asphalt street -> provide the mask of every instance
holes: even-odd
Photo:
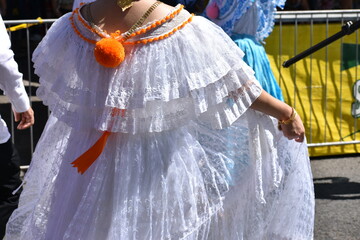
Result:
[[[348,156],[332,158],[320,158],[312,159],[311,163],[314,181],[314,185],[316,201],[315,214],[315,225],[314,240],[360,240],[360,155],[358,156]]]

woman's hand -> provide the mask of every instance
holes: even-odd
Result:
[[[283,131],[284,136],[291,140],[293,139],[298,142],[303,142],[304,140],[305,133],[305,129],[302,121],[298,114],[296,115],[294,119],[290,123],[286,124],[279,124],[279,129]]]

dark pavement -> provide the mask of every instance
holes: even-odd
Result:
[[[317,158],[311,160],[316,199],[315,220],[315,227],[314,240],[360,240],[360,155],[358,156],[349,156],[330,158]]]

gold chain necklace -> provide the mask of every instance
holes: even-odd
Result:
[[[133,32],[144,23],[144,22],[149,16],[156,8],[158,6],[163,2],[157,1],[156,2],[151,5],[151,6],[133,26],[126,32],[125,33],[123,37],[124,40],[128,39]],[[90,10],[91,2],[86,8],[86,12],[88,16],[88,22],[93,29],[97,26],[94,24],[94,20],[91,13],[91,8]]]
[[[156,2],[152,4],[150,8],[146,11],[140,19],[126,32],[124,37],[125,41],[136,29],[137,28],[141,26],[148,17],[155,9],[158,6],[163,2],[157,1]]]

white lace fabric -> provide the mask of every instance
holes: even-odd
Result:
[[[58,118],[76,128],[96,128],[104,131],[132,133],[143,132],[158,132],[170,129],[197,117],[205,112],[214,116],[221,114],[222,118],[214,118],[213,126],[225,126],[232,122],[227,118],[234,118],[233,113],[238,117],[257,97],[262,91],[253,76],[253,72],[241,59],[243,55],[242,50],[234,51],[233,42],[228,38],[224,41],[219,41],[225,34],[217,27],[201,17],[195,17],[192,23],[175,33],[172,37],[149,44],[130,46],[126,45],[126,58],[120,67],[114,69],[106,68],[98,64],[93,55],[94,45],[83,40],[72,30],[68,14],[56,22],[34,53],[33,60],[35,64],[36,74],[40,76],[41,85],[37,94]],[[160,35],[167,32],[175,26],[181,24],[190,14],[183,10],[177,17],[154,30],[150,35]],[[223,105],[230,93],[250,84],[252,84],[252,91],[245,91],[233,107]],[[85,37],[94,38],[98,37],[83,26],[75,16],[75,23]],[[111,114],[114,108],[127,110],[121,117]],[[221,36],[214,38],[208,38],[209,34]],[[150,36],[146,35],[141,37],[146,38]],[[182,56],[177,58],[171,56]]]
[[[54,24],[33,55],[36,71],[40,78],[40,87],[37,94],[50,108],[52,113],[34,153],[30,168],[27,173],[19,207],[12,215],[7,226],[6,240],[177,240],[254,240],[275,239],[312,240],[314,215],[314,199],[310,166],[305,142],[301,144],[287,140],[277,128],[275,119],[249,109],[262,90],[253,75],[253,71],[241,60],[243,53],[221,29],[202,17],[194,17],[193,21],[167,39],[143,45],[126,46],[126,60],[117,68],[111,69],[100,66],[93,57],[93,45],[84,41],[75,34],[69,23],[69,15],[65,15]],[[81,176],[70,164],[98,140],[104,130],[112,132],[102,153],[90,168]],[[168,31],[167,25],[175,22],[165,24],[149,34],[159,34]],[[74,22],[87,37],[96,37],[78,23]],[[185,10],[179,16],[179,25],[188,14]]]
[[[116,133],[110,136],[103,153],[84,175],[80,175],[69,163],[96,141],[101,134],[97,131],[79,131],[51,116],[44,133],[37,146],[31,166],[25,178],[26,182],[18,209],[13,213],[7,228],[7,240],[27,239],[32,240],[62,239],[75,240],[137,240],[144,239],[153,240],[164,239],[211,240],[224,239],[228,240],[299,239],[312,239],[314,218],[314,197],[311,172],[306,145],[287,140],[276,128],[276,121],[264,115],[248,110],[231,127],[220,130],[214,130],[202,122],[193,122],[187,126],[159,133],[133,134]]]

